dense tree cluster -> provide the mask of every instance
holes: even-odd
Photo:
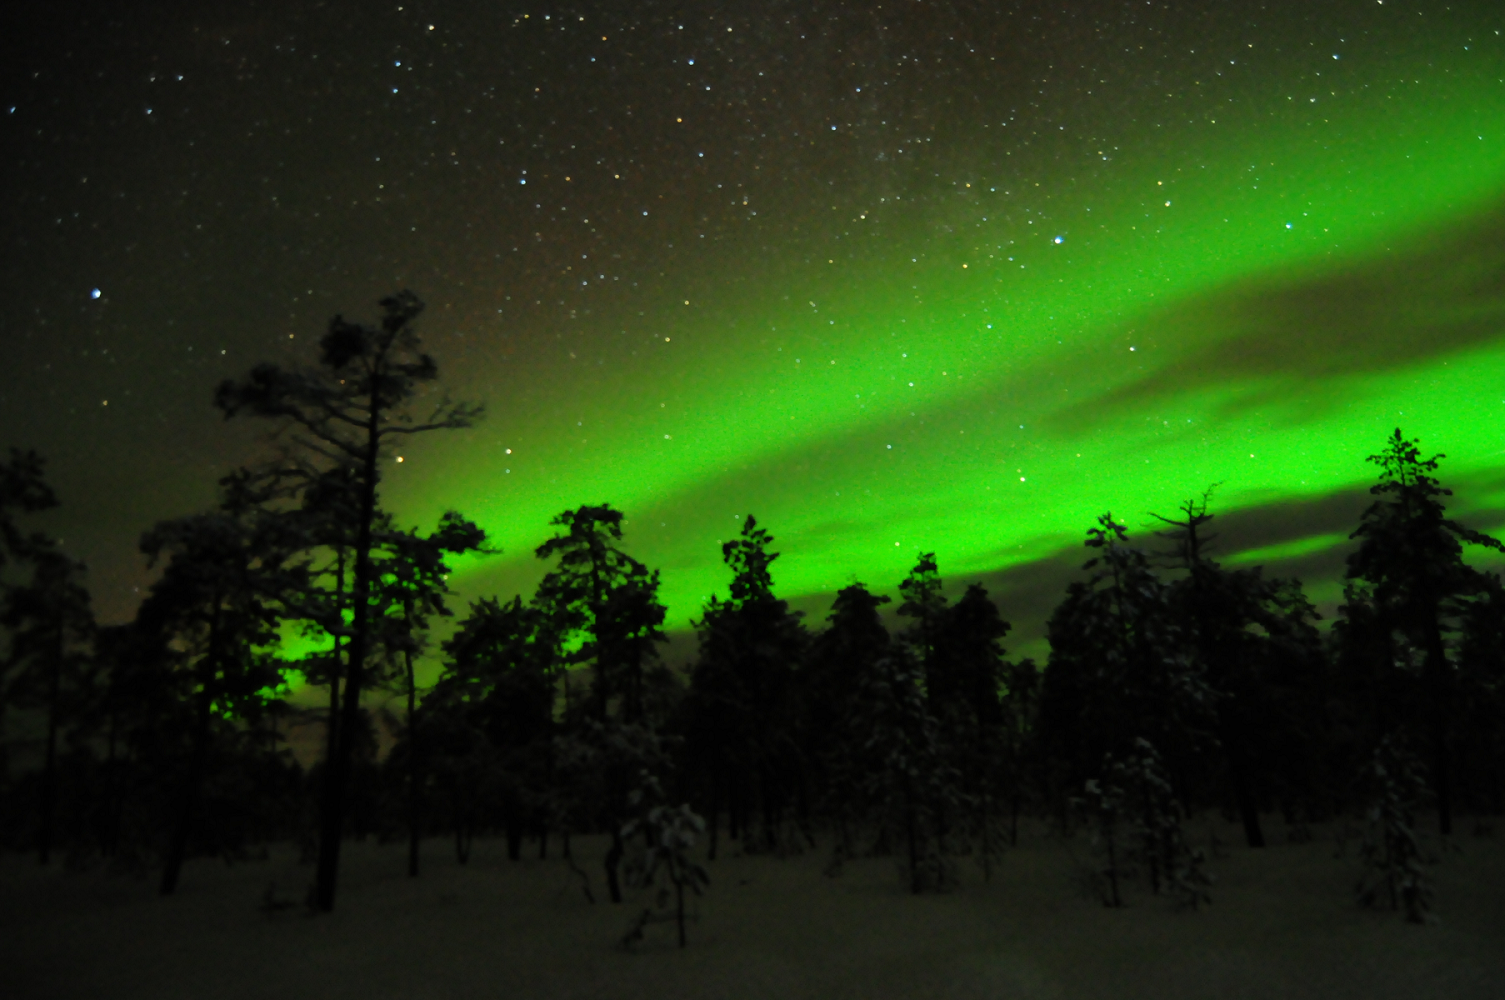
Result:
[[[699,653],[685,675],[664,666],[659,574],[624,550],[623,513],[604,503],[562,511],[536,555],[551,567],[531,597],[478,599],[441,647],[442,674],[424,690],[413,669],[435,617],[444,616],[452,558],[486,551],[484,533],[453,511],[430,532],[401,528],[380,505],[381,457],[404,435],[470,425],[480,411],[425,392],[438,373],[411,327],[422,306],[407,292],[386,300],[378,327],[332,321],[317,365],[292,370],[266,364],[218,389],[219,408],[272,421],[281,450],[276,461],[226,477],[217,509],[156,525],[140,543],[160,573],[130,624],[96,628],[79,564],[24,519],[55,504],[40,456],[15,450],[0,466],[0,722],[23,714],[43,732],[39,768],[0,770],[5,844],[156,871],[172,893],[188,856],[241,853],[270,838],[299,838],[315,870],[309,905],[333,907],[341,841],[349,836],[407,837],[410,874],[417,875],[420,836],[451,835],[461,864],[476,833],[501,832],[514,860],[530,836],[545,857],[552,835],[592,899],[591,874],[574,865],[572,836],[609,834],[604,877],[610,899],[663,875],[680,900],[706,883],[683,851],[703,831],[711,860],[733,840],[743,852],[793,853],[828,844],[831,876],[852,856],[891,854],[912,892],[946,888],[969,857],[991,877],[1025,813],[1089,831],[1099,852],[1092,885],[1113,905],[1130,870],[1189,906],[1206,899],[1206,878],[1180,827],[1189,810],[1214,809],[1240,821],[1250,847],[1264,846],[1274,814],[1298,837],[1310,822],[1366,811],[1375,824],[1365,894],[1421,914],[1428,894],[1417,867],[1413,813],[1428,803],[1446,835],[1460,812],[1499,813],[1505,800],[1505,584],[1464,561],[1464,546],[1502,546],[1446,516],[1436,463],[1397,430],[1376,457],[1380,480],[1356,530],[1339,617],[1325,633],[1299,582],[1221,565],[1209,554],[1210,493],[1185,503],[1148,550],[1108,513],[1087,530],[1085,569],[1048,620],[1049,661],[1010,660],[1002,644],[1011,627],[980,585],[948,601],[935,553],[924,553],[899,587],[896,620],[882,614],[889,599],[856,582],[837,593],[823,625],[813,628],[776,593],[774,536],[750,514],[720,552],[731,579],[695,621]],[[284,747],[292,673],[328,690],[324,758],[305,773]],[[367,692],[380,687],[402,695],[393,749],[381,760]],[[297,635],[319,652],[290,659],[285,639]],[[426,417],[414,414],[420,397],[441,399]]]

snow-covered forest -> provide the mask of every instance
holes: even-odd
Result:
[[[697,618],[698,655],[685,671],[664,665],[659,573],[625,551],[621,511],[602,503],[562,511],[537,555],[550,569],[535,593],[449,607],[453,559],[486,549],[485,532],[456,512],[428,531],[403,530],[380,503],[380,459],[399,438],[471,425],[482,414],[463,404],[413,406],[438,373],[409,326],[421,305],[399,294],[378,327],[333,323],[319,364],[296,370],[264,365],[220,387],[214,402],[229,417],[262,420],[279,432],[277,457],[225,479],[218,508],[155,525],[141,541],[160,573],[130,623],[96,626],[82,567],[27,519],[55,503],[40,455],[15,449],[0,468],[3,635],[0,723],[30,722],[40,766],[0,770],[0,826],[12,920],[57,905],[81,940],[107,940],[107,912],[148,913],[142,877],[163,897],[192,893],[207,928],[222,890],[258,920],[237,948],[269,948],[295,916],[363,911],[386,928],[364,935],[375,967],[413,940],[391,930],[437,900],[487,898],[492,925],[568,948],[534,957],[562,977],[578,949],[649,951],[753,940],[781,921],[810,935],[891,905],[897,925],[1028,940],[1024,922],[1109,936],[1118,909],[1159,913],[1146,941],[1203,935],[1196,923],[1239,904],[1278,923],[1284,882],[1298,918],[1379,910],[1386,928],[1365,947],[1395,958],[1394,927],[1487,919],[1502,860],[1490,836],[1505,803],[1505,584],[1464,559],[1501,543],[1450,518],[1440,464],[1400,431],[1375,444],[1373,502],[1356,525],[1338,617],[1323,626],[1300,581],[1220,564],[1206,547],[1216,497],[1192,497],[1142,538],[1107,513],[1087,529],[1082,569],[1049,618],[1047,662],[1010,657],[1008,614],[977,584],[947,598],[936,555],[921,555],[893,602],[856,582],[835,594],[824,622],[808,621],[778,595],[775,537],[751,514],[721,552],[729,586]],[[293,677],[326,691],[320,760],[305,769],[286,747]],[[767,980],[746,995],[821,995],[813,982],[734,950],[743,967],[697,966],[694,975]],[[432,918],[473,944],[445,961],[483,961],[485,925],[462,931],[461,907]],[[381,753],[371,693],[395,693],[394,745]],[[510,981],[535,996],[543,989],[512,942]],[[437,683],[420,687],[414,661],[428,655],[443,663]],[[452,613],[458,624],[431,644],[429,628]],[[613,990],[579,983],[559,995],[607,995]],[[528,932],[525,900],[548,919]],[[1020,995],[1051,995],[1010,974]],[[609,977],[593,951],[580,968]],[[1239,980],[1235,965],[1206,974]]]

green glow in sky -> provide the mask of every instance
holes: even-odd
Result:
[[[436,447],[424,488],[482,521],[508,555],[466,575],[463,591],[530,581],[549,517],[565,507],[607,500],[628,512],[629,547],[662,572],[672,622],[682,626],[725,581],[717,546],[750,510],[778,536],[778,585],[786,595],[833,591],[853,578],[892,588],[922,551],[935,550],[952,577],[995,570],[1070,546],[1105,508],[1136,517],[1222,482],[1218,509],[1228,511],[1353,488],[1373,478],[1363,459],[1395,424],[1449,455],[1453,475],[1499,466],[1505,314],[1496,285],[1505,176],[1505,88],[1497,79],[1431,73],[1400,91],[1377,88],[1344,99],[1296,91],[1288,105],[1148,129],[1122,164],[1082,162],[1049,172],[1000,168],[963,180],[951,217],[906,223],[882,256],[809,262],[804,277],[742,294],[738,313],[664,305],[660,354],[612,378],[554,387],[559,406],[543,416],[501,411],[464,447]],[[883,200],[851,227],[878,226],[901,209]]]

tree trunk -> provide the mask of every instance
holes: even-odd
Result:
[[[468,813],[461,804],[458,793],[452,798],[453,808],[456,861],[462,866],[467,864],[470,855],[473,832],[469,819]]]
[[[101,854],[105,857],[114,857],[118,851],[120,818],[120,796],[117,754],[118,730],[117,713],[112,710],[109,716],[104,782],[104,797],[105,801],[100,830],[100,842]]]
[[[621,837],[620,826],[614,824],[612,831],[612,844],[605,858],[605,867],[608,883],[610,898],[613,903],[619,904],[623,901],[618,874],[619,865],[624,852],[624,847]]]
[[[778,826],[781,811],[777,799],[773,781],[769,774],[770,768],[764,763],[759,765],[759,788],[762,810],[762,818],[766,850],[778,851]]]
[[[719,819],[722,795],[721,776],[719,768],[713,765],[712,776],[712,796],[709,820],[709,838],[707,859],[711,861],[716,860],[718,844]]]
[[[1435,611],[1428,619],[1426,672],[1428,680],[1426,696],[1434,791],[1436,796],[1440,833],[1445,837],[1452,833],[1451,757],[1449,752],[1447,707],[1448,697],[1448,664]]]
[[[1118,872],[1116,856],[1116,848],[1111,825],[1106,832],[1105,840],[1107,849],[1108,865],[1107,873],[1110,885],[1110,905],[1115,908],[1122,906],[1118,883]]]
[[[915,809],[907,778],[904,797],[904,807],[910,869],[912,893],[918,894],[921,890],[921,877],[918,863],[919,857],[919,849],[916,826]]]
[[[407,776],[408,798],[409,854],[408,877],[417,877],[419,872],[420,823],[419,810],[419,780],[416,714],[416,689],[411,649],[404,649],[407,688],[408,714],[408,772]]]
[[[363,458],[360,517],[355,548],[355,562],[352,598],[353,610],[345,676],[345,689],[335,753],[329,762],[328,777],[320,805],[320,838],[315,890],[315,905],[321,912],[331,912],[334,906],[352,752],[351,735],[359,726],[360,698],[368,646],[372,535],[376,503],[377,471],[381,401],[373,391],[367,426],[367,448]]]
[[[504,822],[508,859],[512,861],[520,860],[524,829],[524,824],[519,797],[514,789],[509,789],[504,796]]]
[[[1230,783],[1243,825],[1248,846],[1252,848],[1264,848],[1265,844],[1259,817],[1258,804],[1250,778],[1246,745],[1241,731],[1232,723],[1224,719],[1220,735],[1227,760]]]
[[[178,815],[167,851],[159,890],[161,895],[170,895],[175,891],[187,853],[194,817],[197,809],[205,757],[207,753],[210,718],[210,699],[206,693],[201,693],[193,738],[189,764],[180,796]]]
[[[57,643],[49,679],[47,740],[41,789],[39,843],[39,864],[45,865],[49,864],[53,835],[56,780],[56,749],[58,732],[61,695],[61,677],[64,659],[66,636],[61,611],[57,623]]]
[[[340,666],[341,636],[335,633],[331,657],[329,685],[330,694],[326,738],[325,773],[327,783],[328,766],[338,752],[338,730],[340,699]],[[337,550],[336,577],[336,594],[337,600],[344,598],[345,560],[344,548]]]

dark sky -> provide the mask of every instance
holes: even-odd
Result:
[[[1333,561],[1371,471],[1362,461],[1398,422],[1450,455],[1464,509],[1498,510],[1502,292],[1505,173],[1505,9],[1496,3],[752,2],[699,4],[285,3],[32,4],[5,14],[3,296],[0,444],[40,448],[65,506],[46,521],[87,561],[102,618],[128,617],[147,576],[134,542],[153,521],[209,506],[217,477],[258,454],[256,426],[223,423],[209,404],[214,384],[262,360],[305,361],[331,315],[370,320],[380,296],[409,287],[429,304],[421,327],[451,391],[489,406],[480,428],[416,445],[388,475],[386,502],[416,522],[455,505],[490,529],[507,555],[462,574],[463,592],[525,587],[540,570],[529,557],[559,509],[608,500],[627,511],[633,550],[663,572],[673,620],[681,626],[724,579],[716,545],[751,510],[780,540],[776,579],[790,596],[826,594],[854,578],[891,589],[920,551],[937,550],[943,574],[1006,583],[1067,560],[1094,514],[1111,507],[1137,525],[1216,481],[1243,548]]]

